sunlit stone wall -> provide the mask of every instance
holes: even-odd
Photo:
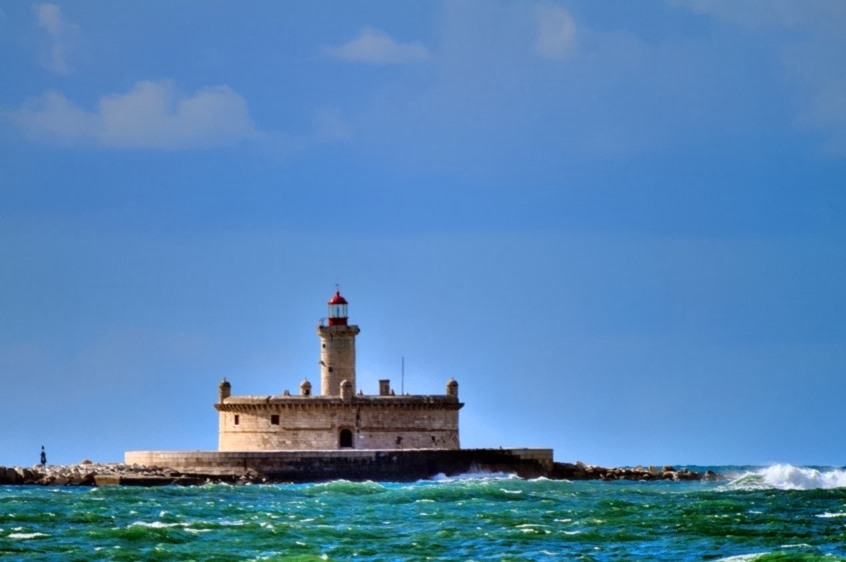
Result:
[[[219,410],[219,451],[321,450],[344,449],[459,449],[458,411],[463,406],[456,396],[356,396],[346,402],[336,397],[309,396],[290,396],[286,397],[229,397],[214,406]]]

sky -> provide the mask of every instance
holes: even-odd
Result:
[[[846,464],[843,400],[846,378],[846,4],[838,0],[449,1],[249,2],[191,0],[35,2],[0,0],[0,378],[5,422],[0,432],[0,465],[34,465],[43,444],[52,463],[121,461],[126,450],[214,450],[217,442],[216,385],[226,376],[234,394],[273,395],[319,377],[317,324],[338,284],[357,326],[358,387],[372,395],[383,377],[412,394],[442,394],[450,376],[460,382],[462,447],[553,447],[556,460],[597,464]]]

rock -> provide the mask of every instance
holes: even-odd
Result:
[[[0,484],[19,484],[19,476],[17,470],[14,468],[0,467]]]
[[[16,467],[14,470],[17,473],[18,483],[26,484],[35,482],[40,476],[37,472],[31,469],[27,468]]]
[[[91,472],[92,473],[82,474],[78,475],[70,479],[67,483],[67,485],[74,486],[93,486],[95,482],[95,473]]]

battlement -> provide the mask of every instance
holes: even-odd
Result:
[[[409,395],[393,396],[371,395],[355,395],[346,400],[338,396],[243,396],[231,396],[213,406],[219,411],[234,411],[243,406],[258,407],[263,406],[283,408],[288,407],[332,407],[340,405],[355,406],[377,406],[399,408],[416,408],[429,406],[462,408],[464,404],[459,402],[457,398],[446,395]]]

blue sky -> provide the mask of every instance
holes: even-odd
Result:
[[[714,0],[522,2],[29,2],[0,0],[0,366],[6,425],[0,433],[0,464],[32,464],[44,444],[52,462],[120,461],[126,449],[213,449],[216,445],[216,385],[227,376],[236,394],[277,394],[319,376],[316,325],[338,282],[362,331],[357,341],[359,387],[373,394],[381,377],[398,381],[404,356],[407,393],[442,393],[450,376],[460,381],[462,446],[552,446],[558,460],[608,464],[846,464],[842,399],[846,386],[846,4],[835,0]]]

